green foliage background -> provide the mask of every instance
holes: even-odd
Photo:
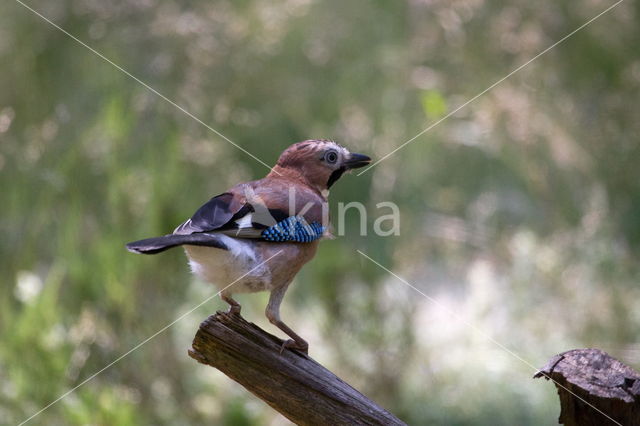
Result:
[[[553,354],[577,347],[600,347],[638,369],[640,365],[639,307],[640,197],[640,74],[638,1],[628,0],[360,177],[346,176],[332,189],[332,202],[360,201],[368,205],[367,236],[359,236],[355,209],[347,215],[346,235],[322,244],[317,258],[302,271],[284,302],[283,317],[311,343],[311,355],[410,424],[554,424],[560,411],[553,386],[530,378]],[[171,231],[207,199],[235,183],[264,176],[267,169],[13,0],[5,1],[0,16],[0,367],[0,419],[7,424],[19,423],[126,352],[213,293],[214,288],[191,278],[183,254],[178,249],[151,258],[125,252],[124,242]],[[270,2],[250,1],[33,0],[27,4],[270,165],[288,144],[310,138],[334,138],[351,149],[380,158],[612,4],[611,2],[441,0],[396,2],[292,0]],[[200,320],[224,305],[218,298],[183,319],[33,419],[30,424],[287,424],[285,420],[218,372],[197,364],[185,354]],[[394,201],[401,208],[401,236],[380,238],[371,232],[382,201]],[[263,316],[266,294],[240,296],[246,318],[276,333]],[[439,307],[355,252],[360,249],[439,302]],[[529,366],[491,342],[491,337],[528,362]]]

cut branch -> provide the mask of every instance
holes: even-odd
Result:
[[[555,356],[534,377],[543,377],[553,380],[558,391],[561,407],[559,423],[569,426],[590,426],[616,424],[627,426],[640,426],[640,374],[624,364],[598,349],[576,349]]]
[[[286,349],[280,353],[283,341],[237,315],[218,312],[204,321],[196,334],[189,355],[201,363],[215,367],[293,422],[302,425],[331,424],[401,425],[405,424],[390,413],[377,405],[334,374],[306,355],[299,352]]]

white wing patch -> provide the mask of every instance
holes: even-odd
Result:
[[[235,221],[239,229],[247,228],[251,228],[252,226],[252,219],[253,215],[254,214],[250,213],[240,218]]]
[[[232,229],[221,231],[221,233],[232,237],[241,238],[261,238],[262,229],[256,229],[253,225],[253,213],[249,213],[244,216],[234,221],[237,227],[236,229]]]

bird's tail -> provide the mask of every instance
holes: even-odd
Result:
[[[195,233],[186,235],[172,234],[159,237],[150,238],[133,242],[126,244],[126,248],[133,253],[144,254],[155,254],[174,247],[182,245],[190,245],[214,247],[228,251],[228,247],[221,240],[219,235],[204,233]]]

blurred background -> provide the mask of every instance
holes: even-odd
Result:
[[[284,300],[282,318],[310,342],[310,354],[347,381],[410,424],[494,425],[555,424],[560,410],[553,384],[531,377],[554,354],[578,347],[598,347],[640,369],[640,140],[640,74],[638,1],[627,0],[362,176],[348,175],[332,188],[331,203],[357,201],[367,204],[367,236],[360,236],[357,210],[348,211],[345,236],[321,244],[318,256],[300,274]],[[170,232],[209,198],[239,181],[263,177],[267,169],[13,0],[7,0],[0,16],[0,280],[0,417],[5,424],[19,423],[214,293],[214,288],[191,277],[183,253],[177,249],[152,257],[135,256],[123,248],[128,241]],[[308,138],[333,138],[352,150],[380,158],[611,5],[613,1],[522,1],[445,0],[394,2],[294,0],[281,1],[31,0],[28,4],[270,165],[287,145]],[[197,364],[186,353],[200,321],[227,305],[215,298],[32,420],[30,424],[64,425],[211,424],[243,425],[288,424],[282,417],[214,369]],[[373,234],[373,222],[388,211],[375,208],[383,200],[397,203],[401,211],[400,236],[380,237]],[[245,318],[280,336],[262,315],[268,294],[239,295]],[[439,302],[439,307],[355,252],[358,248]],[[487,339],[488,335],[528,362],[528,366]]]

